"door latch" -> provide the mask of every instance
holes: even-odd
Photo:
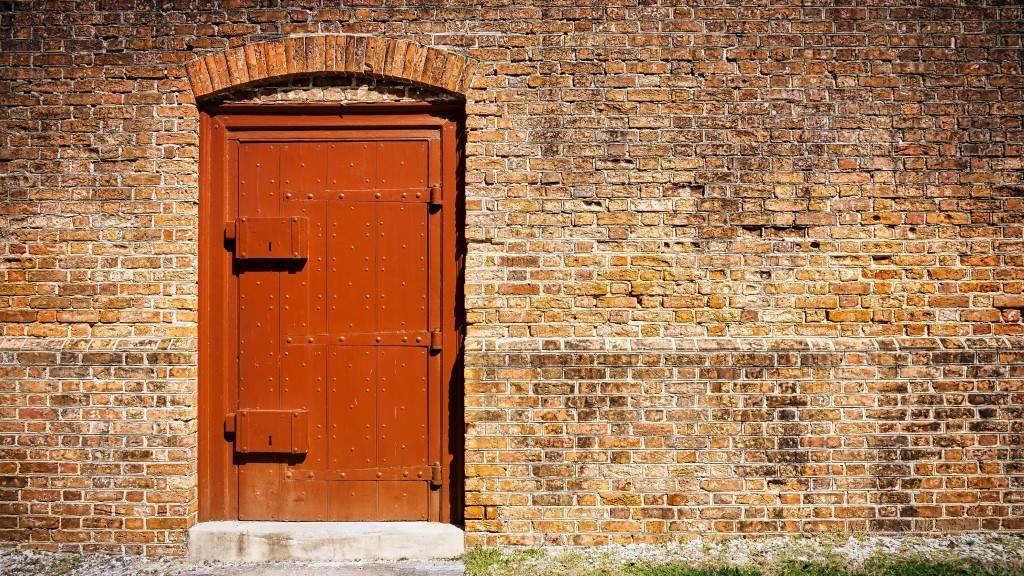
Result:
[[[227,415],[225,419],[225,433],[234,434],[235,451],[239,453],[276,453],[303,454],[308,452],[308,413],[305,409],[285,410],[244,409]]]
[[[235,257],[239,259],[306,259],[308,252],[308,221],[307,217],[294,216],[290,217],[270,218],[243,217],[225,224],[225,240],[234,241]]]

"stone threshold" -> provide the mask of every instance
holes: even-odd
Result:
[[[196,524],[189,530],[188,557],[190,561],[250,562],[311,561],[334,562],[353,561],[436,560],[457,558],[464,553],[464,530],[449,524],[426,522],[288,522],[266,521],[217,521]]]

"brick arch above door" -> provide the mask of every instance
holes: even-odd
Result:
[[[330,74],[354,74],[378,77],[431,87],[458,94],[465,94],[471,86],[478,69],[476,61],[459,54],[398,39],[344,34],[325,34],[288,37],[250,44],[202,56],[186,64],[186,72],[197,101],[237,88],[288,77]]]

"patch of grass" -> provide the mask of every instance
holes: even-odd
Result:
[[[479,576],[498,573],[499,569],[509,569],[526,560],[540,556],[542,552],[536,549],[525,549],[506,552],[493,548],[476,547],[463,554],[462,558],[467,576]]]
[[[1018,576],[1022,573],[1020,567],[1016,568],[993,566],[987,566],[975,561],[941,561],[913,558],[896,560],[884,558],[875,558],[868,561],[860,572],[866,575],[889,576]]]
[[[1023,572],[1018,568],[988,566],[976,561],[967,561],[934,560],[911,558],[875,557],[866,562],[863,566],[855,569],[843,566],[811,562],[790,562],[783,565],[773,576],[1020,576]]]
[[[845,567],[827,563],[813,562],[808,562],[790,561],[783,564],[776,576],[855,576]]]
[[[634,576],[762,576],[761,571],[751,568],[725,567],[696,567],[674,564],[661,564],[659,565],[630,565],[625,568],[627,574]]]
[[[465,552],[461,558],[464,564],[467,576],[476,576],[486,574],[495,566],[501,566],[504,562],[504,554],[497,549],[489,548],[476,547]]]
[[[537,549],[503,551],[491,548],[474,548],[463,556],[467,576],[1024,576],[1024,571],[1017,567],[987,565],[973,560],[911,558],[891,556],[876,556],[859,567],[851,567],[838,558],[825,557],[812,561],[791,560],[772,565],[758,566],[693,565],[682,563],[621,563],[612,559],[584,555],[577,551],[564,551],[558,554],[548,555]]]

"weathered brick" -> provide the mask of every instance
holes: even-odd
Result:
[[[182,554],[185,530],[194,521],[198,131],[197,100],[257,103],[465,101],[465,232],[467,541],[483,545],[636,543],[712,534],[848,531],[1024,531],[1017,488],[1024,371],[1024,266],[1019,7],[988,1],[929,11],[903,0],[879,9],[786,10],[784,35],[764,22],[779,22],[779,6],[734,8],[704,2],[674,13],[628,5],[617,9],[466,6],[458,18],[425,4],[320,11],[286,0],[278,8],[238,5],[219,15],[184,5],[131,11],[131,26],[108,35],[97,22],[127,18],[113,7],[80,12],[13,7],[2,16],[9,32],[0,41],[0,83],[8,99],[0,112],[0,426],[15,443],[0,443],[0,539],[24,546],[155,554]]]

